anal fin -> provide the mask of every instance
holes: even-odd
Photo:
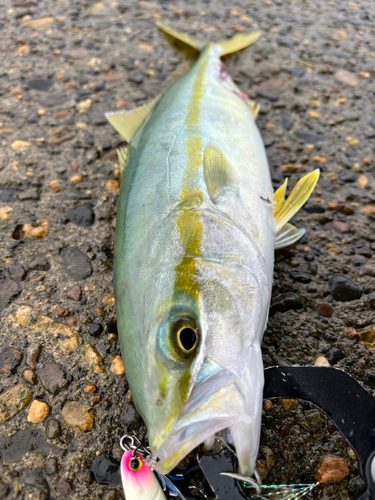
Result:
[[[160,94],[150,102],[140,107],[133,110],[116,112],[109,112],[105,115],[109,122],[128,143],[130,143],[138,132],[146,122],[162,94]]]
[[[306,228],[298,228],[291,224],[287,223],[280,229],[276,235],[275,240],[275,249],[279,249],[288,247],[297,242],[306,232]]]

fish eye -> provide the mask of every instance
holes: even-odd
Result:
[[[143,469],[143,461],[138,458],[132,458],[129,462],[129,467],[132,472],[137,472]]]
[[[183,325],[177,330],[176,335],[177,344],[179,348],[184,355],[189,355],[196,349],[199,339],[197,330],[190,325]]]

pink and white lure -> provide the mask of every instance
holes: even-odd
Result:
[[[125,451],[121,461],[121,475],[124,492],[126,500],[166,500],[166,497],[154,473],[144,460],[142,455],[138,454],[134,457],[132,451]]]

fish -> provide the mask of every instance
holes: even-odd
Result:
[[[274,194],[264,145],[255,121],[260,107],[245,95],[232,80],[221,60],[222,56],[241,50],[255,42],[261,35],[256,32],[215,43],[204,42],[159,22],[159,30],[200,52],[197,62],[165,91],[144,106],[131,110],[107,113],[106,118],[130,146],[119,150],[119,163],[122,174],[117,216],[114,271],[116,311],[120,345],[133,400],[147,427],[150,449],[159,458],[158,470],[166,474],[197,446],[224,430],[236,450],[241,475],[250,476],[254,473],[260,438],[263,387],[264,383],[261,342],[267,323],[271,295],[275,249],[291,246],[305,234],[305,230],[288,223],[310,196],[319,178],[318,169],[300,179],[286,199],[287,178]]]
[[[138,454],[134,456],[132,451],[125,451],[122,457],[120,466],[121,476],[125,497],[128,500],[166,500],[166,497],[155,475],[150,468],[144,461],[142,455]]]

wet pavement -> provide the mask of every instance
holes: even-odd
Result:
[[[173,2],[67,1],[0,1],[0,255],[1,263],[0,284],[0,498],[14,499],[83,498],[113,500],[122,497],[121,486],[98,485],[91,471],[95,458],[105,453],[118,461],[122,455],[118,440],[125,433],[136,433],[142,441],[147,433],[132,402],[118,345],[113,290],[113,258],[116,212],[120,178],[116,149],[122,142],[102,115],[105,111],[135,108],[158,95],[193,63],[153,26],[159,18],[202,39],[218,40],[257,28],[263,33],[256,45],[225,60],[228,71],[242,90],[262,106],[258,122],[266,147],[275,189],[288,177],[291,188],[301,176],[320,167],[321,180],[308,204],[292,219],[295,225],[307,228],[307,233],[293,249],[277,252],[270,317],[263,348],[265,365],[330,365],[344,369],[364,385],[372,395],[375,391],[375,261],[373,256],[375,248],[375,110],[373,106],[375,87],[375,8],[373,2],[301,1],[224,2],[220,1]],[[362,489],[355,454],[325,415],[309,404],[295,400],[265,401],[258,467],[268,484],[313,482],[326,465],[340,472],[339,482],[324,484],[311,498],[347,500]]]

